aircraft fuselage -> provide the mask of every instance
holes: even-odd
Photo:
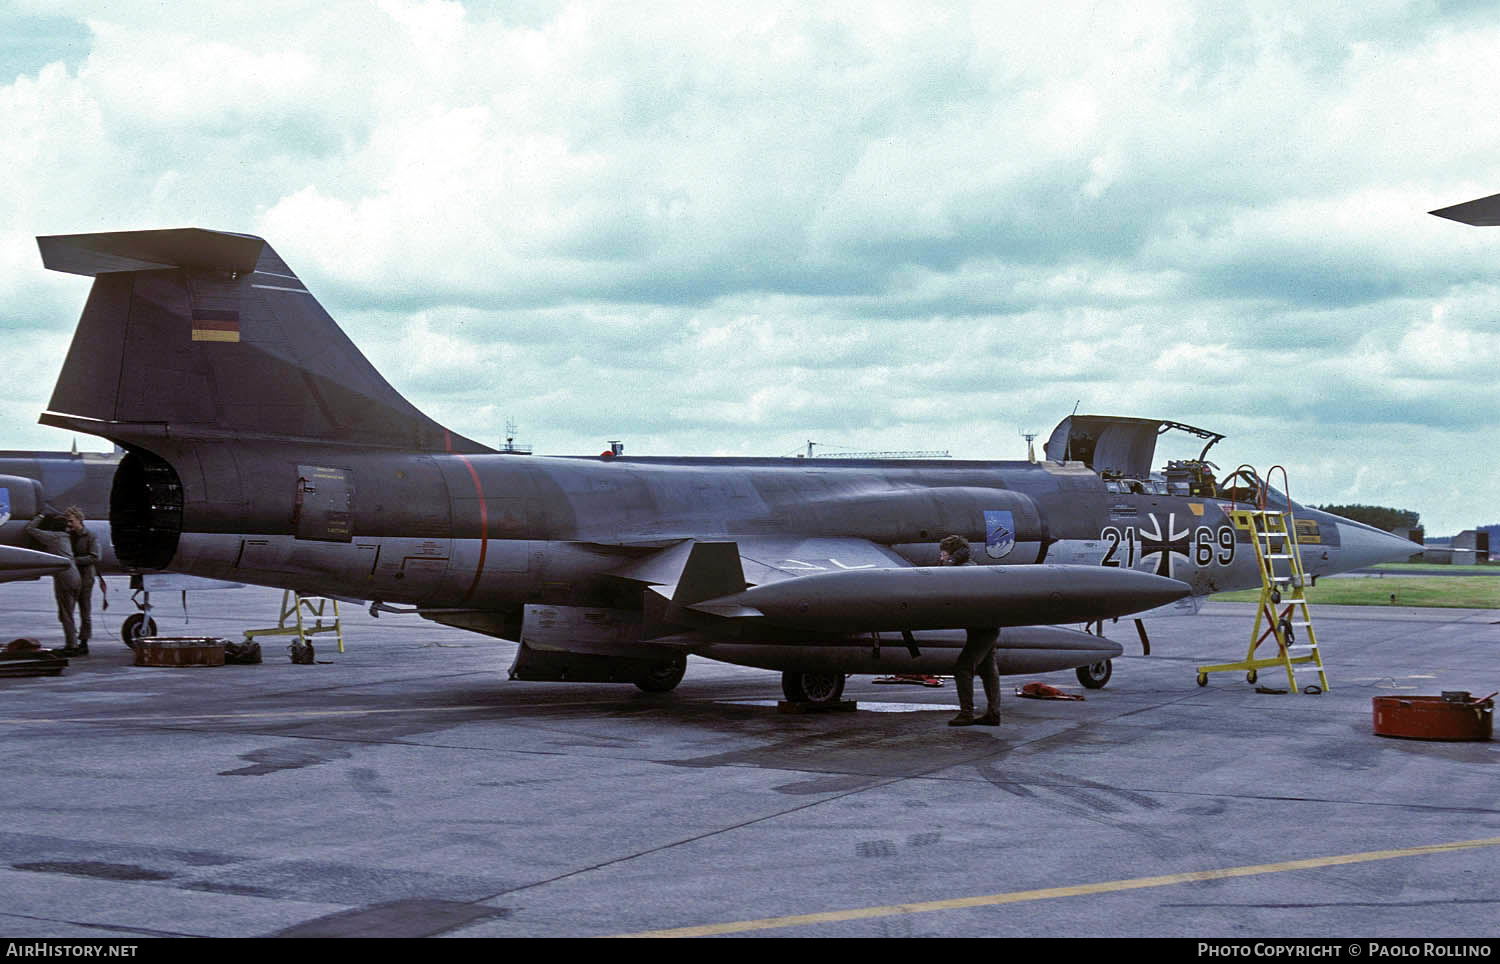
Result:
[[[517,614],[524,604],[639,608],[639,587],[607,575],[621,566],[683,540],[800,539],[804,550],[758,561],[767,566],[802,573],[859,567],[862,561],[819,552],[819,539],[865,539],[920,567],[937,564],[936,542],[952,532],[971,540],[978,565],[1060,563],[1135,569],[1182,580],[1198,595],[1260,585],[1253,549],[1224,513],[1228,502],[1156,492],[1119,492],[1079,462],[847,462],[842,460],[561,458],[509,455],[402,454],[345,448],[247,443],[167,443],[159,447],[167,462],[140,451],[127,457],[115,485],[111,512],[117,550],[126,564],[438,610],[470,609]],[[1308,571],[1320,575],[1366,564],[1342,549],[1358,525],[1315,510],[1296,507]]]

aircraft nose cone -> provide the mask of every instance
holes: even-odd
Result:
[[[1339,571],[1348,571],[1384,562],[1404,561],[1412,555],[1423,550],[1421,545],[1386,532],[1348,522],[1339,522],[1340,547],[1338,561]]]

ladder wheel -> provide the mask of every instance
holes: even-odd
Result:
[[[1247,673],[1246,680],[1248,684],[1253,684],[1257,681],[1258,675],[1257,670],[1252,669]]]
[[[1208,680],[1208,674],[1200,672],[1197,676],[1197,685],[1201,687],[1206,687]]]

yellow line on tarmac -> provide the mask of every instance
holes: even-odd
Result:
[[[871,907],[614,935],[618,937],[700,937],[828,923],[832,923],[947,910],[954,910],[1123,891],[1273,873],[1320,868],[1487,847],[1500,846],[1500,837],[1488,838],[1408,848],[1315,858],[1061,887],[1022,891],[993,895]]]

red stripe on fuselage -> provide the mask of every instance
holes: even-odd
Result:
[[[478,563],[473,580],[463,599],[466,603],[470,599],[476,590],[483,572],[487,553],[488,530],[487,505],[479,476],[475,468],[467,457],[459,454],[458,457],[468,469],[475,486],[479,500],[481,529],[481,546]]]

